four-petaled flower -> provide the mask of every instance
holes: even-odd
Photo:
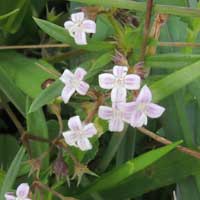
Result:
[[[65,141],[68,145],[77,147],[84,151],[92,149],[92,146],[88,138],[90,138],[94,136],[97,132],[97,131],[93,123],[86,124],[82,123],[79,116],[73,116],[75,117],[71,117],[68,122],[69,131],[63,132],[63,134]]]
[[[111,94],[111,98],[112,102],[126,102],[127,90],[138,90],[140,87],[140,77],[137,75],[133,74],[129,74],[127,75],[128,68],[125,66],[114,66],[113,70],[113,74],[108,73],[104,73],[99,75],[99,84],[101,88],[108,89],[112,89]]]
[[[65,29],[67,29],[68,30],[70,35],[75,39],[75,43],[81,45],[86,45],[87,43],[86,37],[86,33],[95,33],[96,31],[96,25],[94,21],[87,19],[86,20],[83,12],[79,12],[71,15],[71,19],[70,21],[66,21],[64,24]]]
[[[140,92],[135,101],[127,103],[125,103],[121,106],[123,107],[125,111],[130,111],[132,112],[131,116],[130,123],[133,127],[142,127],[143,125],[147,125],[147,117],[153,118],[157,118],[161,116],[165,110],[165,108],[156,104],[152,103],[152,94],[150,89],[145,85],[144,85]]]
[[[129,122],[131,117],[131,112],[129,111],[124,110],[123,106],[120,106],[120,103],[118,104],[113,103],[112,105],[112,109],[111,107],[104,106],[100,106],[98,112],[98,116],[103,119],[109,121],[109,130],[112,131],[117,132],[121,132],[124,128],[124,122]]]
[[[89,86],[85,81],[84,83],[83,79],[87,72],[82,68],[78,67],[80,68],[77,68],[74,74],[70,71],[67,69],[66,68],[60,79],[65,85],[65,86],[62,91],[61,96],[64,102],[67,103],[75,91],[81,95],[86,95],[87,92],[89,88]]]
[[[29,190],[30,189],[28,184],[27,183],[23,183],[19,185],[16,191],[16,196],[11,192],[6,193],[5,196],[6,200],[30,200],[32,199],[28,198]]]

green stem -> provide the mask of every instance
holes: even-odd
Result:
[[[118,8],[144,12],[146,11],[146,4],[142,2],[137,2],[129,0],[117,0],[113,1],[103,0],[69,0],[75,2],[79,2],[88,4],[93,5],[105,6]],[[199,9],[195,9],[184,7],[177,6],[163,5],[155,4],[154,7],[153,11],[157,13],[168,14],[177,15],[177,16],[196,17],[200,17],[200,14]]]

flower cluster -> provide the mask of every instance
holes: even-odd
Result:
[[[147,124],[147,117],[153,118],[157,118],[161,116],[165,109],[163,107],[156,104],[152,103],[152,94],[149,88],[145,84],[142,88],[139,94],[135,100],[131,102],[126,103],[127,95],[127,90],[138,90],[140,87],[140,76],[133,74],[127,74],[127,66],[114,66],[113,70],[113,74],[104,73],[99,75],[99,84],[101,88],[107,89],[111,89],[111,95],[112,107],[104,106],[100,106],[98,114],[100,118],[104,119],[109,121],[109,130],[112,131],[121,132],[124,128],[124,122],[128,123],[134,127],[140,127]]]

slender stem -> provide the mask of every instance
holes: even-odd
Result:
[[[25,133],[25,130],[16,116],[7,103],[3,102],[1,102],[2,107],[3,107],[11,119],[15,125],[17,129],[21,136]]]
[[[200,43],[185,42],[159,42],[158,45],[161,46],[167,46],[182,47],[192,47],[196,48],[200,47]]]
[[[145,54],[147,45],[147,43],[149,35],[150,24],[151,20],[151,16],[153,5],[153,0],[147,0],[146,11],[146,15],[144,29],[143,37],[143,41],[141,49],[140,61],[144,61]]]
[[[27,139],[36,141],[40,142],[53,143],[51,141],[46,138],[41,137],[30,134],[27,133],[26,135]]]
[[[39,44],[37,45],[20,45],[4,46],[0,46],[0,50],[15,49],[33,49],[48,48],[65,48],[70,46],[67,44]]]
[[[139,128],[137,128],[139,131],[155,140],[163,144],[166,144],[167,145],[172,143],[173,142],[169,140],[156,134],[153,132],[143,127]],[[177,145],[177,148],[178,150],[194,157],[200,159],[200,152],[195,151],[185,147],[179,145],[178,147]]]

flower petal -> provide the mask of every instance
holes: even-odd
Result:
[[[69,86],[65,86],[62,91],[61,96],[64,102],[64,103],[68,103],[69,101],[69,100],[75,91],[75,88],[71,87],[73,86],[67,85]]]
[[[145,85],[144,85],[140,91],[140,92],[137,98],[136,97],[136,102],[150,103],[152,99],[152,94],[149,88]]]
[[[71,130],[75,131],[79,130],[77,131],[82,130],[82,123],[79,116],[73,116],[75,117],[71,117],[68,121],[68,126]]]
[[[23,183],[19,185],[16,191],[16,193],[17,197],[22,198],[26,198],[28,196],[30,187],[29,186],[27,183]]]
[[[161,116],[165,110],[165,108],[156,104],[152,103],[149,103],[147,107],[147,115],[151,118],[157,118]]]
[[[98,112],[98,116],[102,119],[108,120],[112,118],[112,115],[113,111],[111,107],[104,106],[100,106]]]
[[[81,81],[79,85],[76,89],[77,92],[81,95],[86,95],[88,91],[89,87],[89,84],[85,83],[87,82]]]
[[[99,84],[101,88],[108,89],[112,89],[114,86],[114,81],[115,79],[113,75],[108,73],[102,73],[104,74],[100,74],[99,77]]]
[[[88,123],[90,124],[85,125],[83,129],[84,131],[84,135],[88,138],[89,138],[93,136],[97,133],[97,129],[95,127],[93,123]]]
[[[71,18],[73,22],[79,22],[83,20],[84,20],[84,12],[77,12],[79,13],[75,13],[71,15]]]
[[[117,66],[117,65],[113,67],[113,72],[114,76],[119,77],[117,78],[125,76],[127,74],[128,68],[127,66]]]
[[[92,149],[92,146],[90,142],[87,138],[83,138],[85,139],[80,139],[77,141],[77,145],[82,151],[86,151]]]
[[[74,76],[75,74],[75,77],[79,80],[83,80],[84,76],[88,73],[82,68],[78,67],[75,71]]]
[[[132,113],[131,120],[131,126],[136,127],[142,127],[143,125],[147,125],[147,116],[143,113],[139,111],[135,111]]]
[[[7,200],[16,200],[16,198],[13,193],[9,192],[4,195],[4,196],[6,199]]]
[[[83,27],[84,32],[89,33],[95,33],[96,31],[96,23],[94,21],[90,20],[84,20],[82,24],[82,29]]]
[[[119,132],[123,131],[124,127],[124,123],[122,119],[118,118],[112,118],[109,122],[109,130],[113,132]]]
[[[126,75],[125,80],[125,85],[126,89],[132,90],[136,90],[140,88],[140,77],[138,75],[130,74],[131,75]]]
[[[71,146],[76,146],[76,144],[77,138],[75,133],[71,131],[67,131],[62,133],[66,143]]]
[[[69,84],[70,80],[74,77],[74,75],[70,70],[66,69],[65,69],[62,75],[61,75],[59,79],[64,83],[67,84]]]
[[[64,24],[65,29],[70,30],[74,25],[75,24],[71,21],[66,21]]]
[[[86,45],[87,43],[86,37],[86,33],[82,31],[76,31],[74,35],[75,43],[79,45]]]
[[[125,87],[114,87],[111,92],[111,98],[112,102],[126,102],[126,100],[127,92]]]

